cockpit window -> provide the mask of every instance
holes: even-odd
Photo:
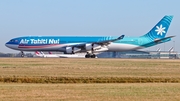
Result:
[[[10,42],[14,42],[14,40],[10,40]]]
[[[9,41],[11,42],[18,42],[18,40],[13,39],[11,40]]]

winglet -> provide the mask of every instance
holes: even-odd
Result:
[[[35,54],[37,55],[41,54],[37,51],[35,51]]]
[[[118,40],[123,39],[125,35],[121,35],[121,36],[117,38]]]
[[[110,40],[107,42],[112,42],[117,41],[123,39],[125,35],[122,35],[116,39]]]

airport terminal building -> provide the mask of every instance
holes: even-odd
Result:
[[[98,55],[98,57],[103,58],[135,58],[144,59],[142,58],[147,59],[179,59],[180,57],[180,53],[179,53],[175,51],[128,51],[124,52],[104,52]]]
[[[180,54],[179,54],[176,52],[160,51],[162,52],[151,51],[149,51],[145,53],[141,52],[143,53],[137,53],[139,54],[135,53],[128,53],[124,54],[126,55],[126,58],[142,58],[157,59],[179,59],[180,55]]]

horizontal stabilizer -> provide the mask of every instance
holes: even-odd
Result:
[[[170,37],[166,37],[161,39],[156,39],[153,41],[143,45],[141,46],[150,47],[148,46],[153,46],[153,45],[162,43],[172,40],[170,39],[176,36],[168,36]]]
[[[161,39],[156,39],[153,41],[157,43],[162,41],[168,39],[175,37],[176,36],[168,36],[170,37],[166,37]]]

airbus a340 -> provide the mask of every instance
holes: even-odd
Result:
[[[137,37],[126,37],[123,35],[116,37],[118,36],[29,36],[13,38],[8,42],[5,45],[9,48],[23,52],[22,53],[21,57],[24,57],[24,51],[57,51],[64,52],[64,54],[75,54],[80,52],[84,52],[88,53],[84,56],[87,58],[94,58],[96,57],[95,53],[99,52],[110,51],[122,51],[135,50],[149,47],[162,43],[170,41],[173,36],[170,36],[166,37],[166,34],[173,18],[173,16],[164,16],[149,32],[141,36]]]

